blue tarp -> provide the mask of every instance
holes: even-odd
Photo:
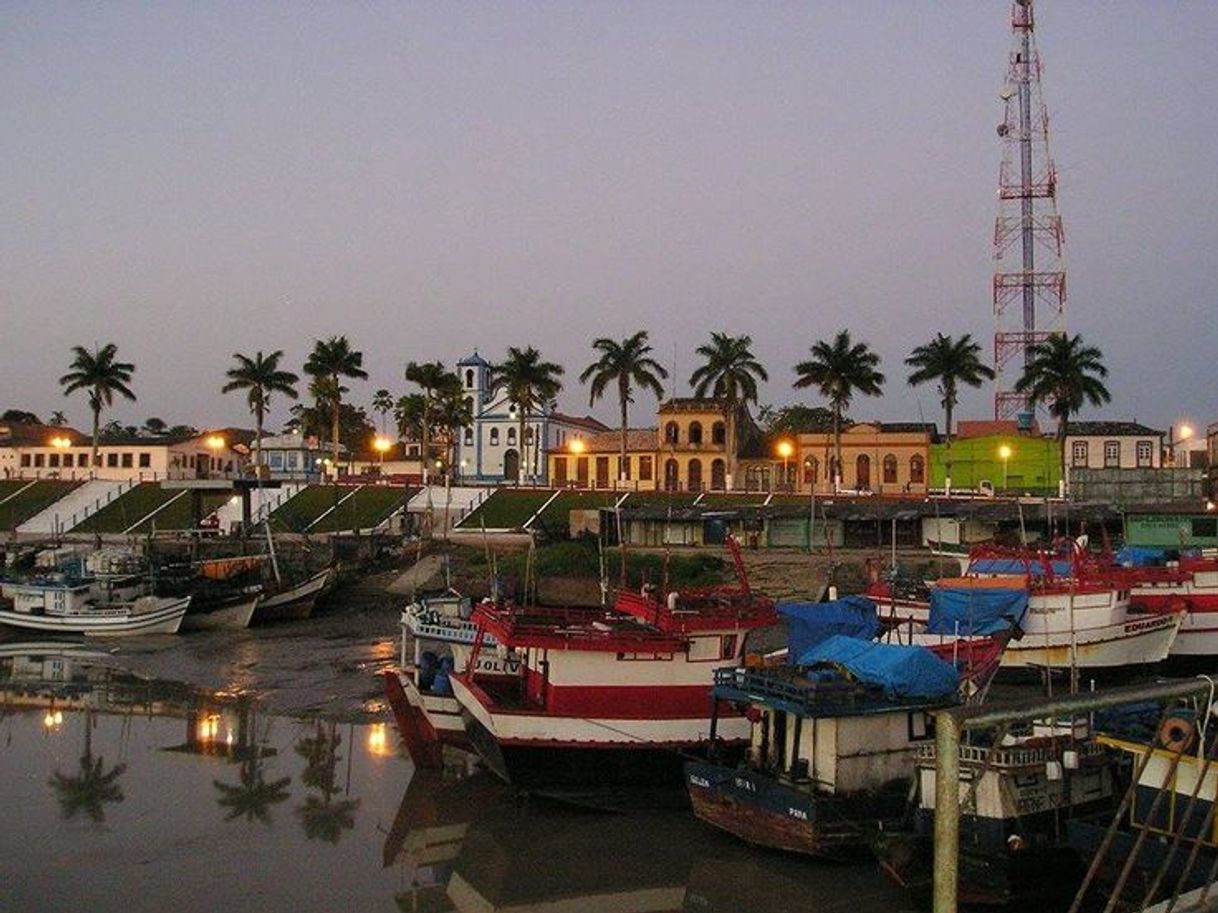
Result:
[[[792,663],[798,654],[834,635],[838,634],[857,639],[872,640],[879,634],[880,628],[876,604],[864,596],[848,596],[834,601],[822,603],[784,602],[778,604],[777,611],[788,619],[788,658]]]
[[[1012,575],[1019,576],[1030,575],[1034,577],[1044,576],[1046,572],[1045,566],[1039,558],[1028,561],[1017,559],[991,558],[983,558],[969,561],[969,573],[983,575]],[[1055,576],[1069,577],[1073,573],[1069,560],[1055,559],[1049,562]]]
[[[1023,588],[984,588],[963,587],[957,588],[936,586],[931,588],[931,597],[928,630],[932,634],[965,636],[988,635],[1004,632],[1021,626],[1028,607],[1028,594]]]
[[[940,700],[956,695],[960,678],[955,667],[923,647],[860,640],[835,634],[826,640],[801,652],[797,664],[801,666],[831,666],[844,671],[856,680],[882,688],[887,697],[894,700]]]
[[[1124,546],[1114,556],[1115,563],[1121,566],[1134,567],[1144,567],[1163,566],[1166,561],[1166,553],[1164,549],[1152,547]]]

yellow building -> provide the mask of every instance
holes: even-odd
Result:
[[[842,467],[839,483],[835,484],[835,452],[833,432],[803,433],[772,443],[773,453],[760,460],[750,460],[747,467],[746,488],[808,493],[813,487],[817,493],[831,494],[838,490],[893,494],[926,493],[929,483],[930,445],[937,432],[932,424],[864,422],[851,425],[842,432]]]
[[[621,431],[594,433],[569,439],[562,451],[551,451],[548,455],[548,478],[555,487],[567,487],[647,491],[656,490],[658,461],[657,436],[655,428],[628,429],[625,464],[621,463]]]

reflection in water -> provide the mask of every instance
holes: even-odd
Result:
[[[268,782],[263,778],[262,759],[277,752],[264,744],[266,737],[259,741],[256,736],[257,718],[253,701],[246,696],[238,700],[238,722],[235,740],[230,743],[233,757],[241,760],[239,783],[234,785],[213,779],[213,786],[221,793],[216,801],[221,808],[226,810],[225,822],[243,818],[250,823],[256,820],[271,825],[270,808],[287,800],[291,796],[286,787],[292,782],[290,775]]]
[[[342,740],[336,724],[316,721],[312,735],[301,736],[294,749],[306,762],[301,779],[306,786],[318,792],[308,795],[303,805],[297,808],[305,834],[310,840],[320,839],[333,844],[338,842],[344,831],[353,829],[355,822],[355,811],[359,808],[360,800],[349,798],[334,800],[340,789],[336,782],[337,767],[340,757],[338,750]]]
[[[94,758],[92,747],[92,734],[95,722],[92,709],[86,709],[84,721],[84,748],[79,760],[79,771],[75,776],[66,775],[57,770],[51,776],[48,781],[59,802],[62,816],[69,820],[84,812],[95,824],[105,820],[105,804],[123,802],[124,796],[121,786],[116,782],[127,769],[126,763],[120,763],[107,770],[102,755]]]

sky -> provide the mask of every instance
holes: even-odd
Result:
[[[852,0],[790,3],[664,2],[58,3],[0,3],[0,310],[3,314],[0,404],[89,424],[83,394],[66,400],[57,385],[74,345],[112,342],[135,365],[136,404],[119,404],[103,421],[252,425],[242,395],[219,393],[234,352],[281,349],[297,371],[316,339],[344,333],[364,355],[369,381],[353,383],[349,399],[367,407],[376,388],[407,393],[402,366],[410,360],[454,361],[476,349],[493,362],[511,345],[533,345],[566,368],[563,410],[589,411],[579,372],[593,360],[592,339],[648,330],[658,361],[675,371],[669,392],[688,396],[695,349],[714,331],[749,335],[770,376],[759,399],[774,406],[816,398],[790,386],[812,343],[846,328],[879,352],[888,381],[883,399],[855,401],[854,418],[942,421],[934,387],[909,388],[903,358],[936,333],[970,333],[990,350],[993,331],[990,291],[1003,84],[1012,36],[1004,0]],[[1113,403],[1092,416],[1167,425],[1218,421],[1218,319],[1218,6],[1210,2],[1040,2],[1036,22],[1066,236],[1069,329],[1104,351]],[[964,393],[957,417],[989,417],[992,389]],[[654,397],[639,395],[632,422],[653,423]],[[592,411],[613,425],[617,403],[608,399]],[[289,402],[278,400],[268,424],[283,422]]]

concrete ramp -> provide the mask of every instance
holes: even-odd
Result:
[[[85,483],[17,527],[17,532],[50,535],[60,530],[68,531],[81,523],[94,512],[102,508],[136,484],[136,480],[113,481],[95,480]]]

